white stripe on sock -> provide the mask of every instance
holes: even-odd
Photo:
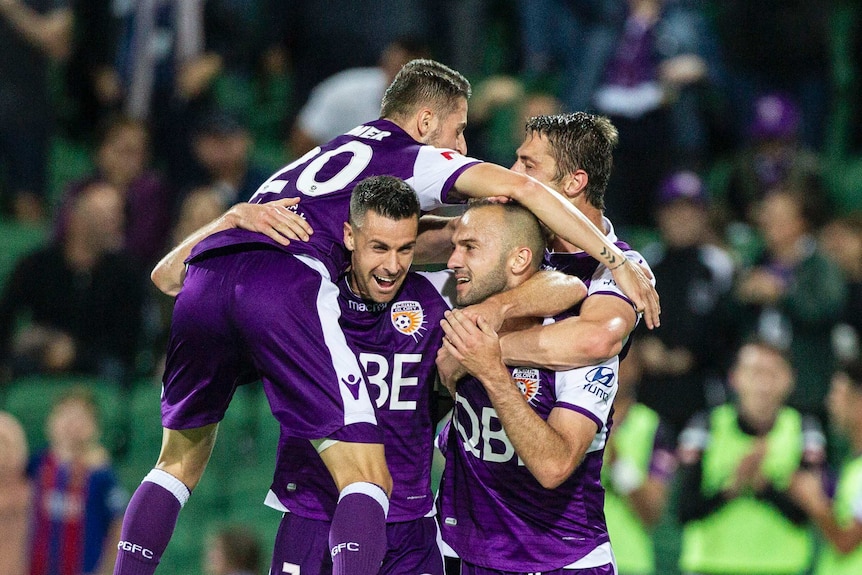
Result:
[[[360,493],[372,498],[383,508],[385,517],[388,517],[389,507],[389,500],[384,490],[377,485],[369,482],[355,482],[345,487],[339,494],[339,502],[347,495],[355,493]]]
[[[160,486],[167,490],[176,497],[182,508],[190,497],[190,490],[178,479],[172,475],[160,469],[152,469],[141,482],[151,482]]]

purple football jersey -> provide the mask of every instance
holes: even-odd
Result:
[[[433,428],[430,402],[436,373],[435,358],[442,339],[440,321],[451,304],[424,275],[409,273],[395,300],[387,304],[379,304],[361,299],[352,292],[345,277],[339,281],[341,316],[340,324],[365,373],[369,394],[376,405],[378,424],[383,431],[387,462],[394,482],[387,522],[402,522],[420,518],[432,511],[433,499],[430,486],[433,445]],[[338,497],[336,485],[309,441],[281,435],[274,480],[271,488],[280,505],[294,513],[311,519],[330,520]]]
[[[496,570],[520,572],[550,571],[570,565],[609,541],[603,512],[604,494],[600,478],[603,452],[609,430],[611,408],[617,389],[618,361],[616,357],[602,364],[563,372],[526,368],[509,368],[528,404],[546,421],[553,408],[571,409],[595,421],[597,432],[582,462],[565,482],[553,489],[544,488],[526,467],[515,452],[481,383],[471,376],[459,382],[453,417],[445,444],[446,464],[438,496],[439,518],[443,539],[466,562]]]
[[[447,203],[448,193],[463,170],[480,161],[463,156],[454,151],[421,144],[391,121],[380,119],[360,126],[311,151],[278,171],[261,185],[250,201],[254,203],[264,203],[295,196],[302,200],[293,209],[310,224],[315,231],[308,242],[292,242],[285,247],[259,233],[238,229],[231,229],[212,235],[194,247],[190,260],[207,251],[231,245],[250,243],[268,243],[291,253],[306,254],[324,263],[330,271],[330,277],[335,278],[346,266],[347,256],[342,244],[344,223],[348,219],[350,195],[356,184],[369,176],[388,175],[402,178],[417,192],[422,210],[429,211]]]

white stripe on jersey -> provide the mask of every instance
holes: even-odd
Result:
[[[329,275],[325,266],[315,258],[296,254],[296,258],[322,276],[321,288],[316,297],[316,309],[319,316],[325,342],[339,381],[339,389],[344,409],[344,424],[363,423],[377,423],[373,406],[355,354],[347,344],[345,337],[339,326],[340,310],[338,301],[339,291],[337,286],[329,280]],[[358,389],[358,398],[355,398],[345,382],[357,377],[361,378],[356,382]]]

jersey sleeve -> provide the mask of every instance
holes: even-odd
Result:
[[[448,203],[459,203],[448,199],[448,194],[460,174],[466,169],[473,165],[480,163],[480,160],[462,155],[452,150],[423,145],[419,150],[416,158],[413,176],[406,181],[417,192],[422,210],[429,211]]]
[[[578,412],[594,421],[600,430],[607,424],[614,398],[618,388],[618,375],[619,359],[615,357],[601,364],[556,373],[556,402],[555,407],[561,407]]]
[[[862,486],[860,486],[851,502],[851,507],[852,515],[856,522],[862,523]]]

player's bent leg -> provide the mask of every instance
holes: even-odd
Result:
[[[156,468],[149,472],[133,495],[125,512],[113,575],[153,575],[173,533],[179,513],[189,497],[192,489],[199,482],[210,456],[215,439],[217,423],[203,427],[189,430],[164,430],[162,447]]]
[[[155,468],[166,472],[180,480],[191,491],[197,486],[209,461],[216,438],[218,424],[212,424],[197,428],[182,430],[163,429],[163,445]]]
[[[329,540],[333,566],[333,575],[370,575],[378,572],[387,549],[386,528],[386,518],[389,506],[388,495],[392,487],[392,480],[387,468],[382,444],[339,442],[324,445],[320,455],[333,477],[340,492],[330,531]]]

